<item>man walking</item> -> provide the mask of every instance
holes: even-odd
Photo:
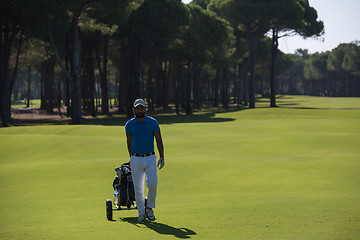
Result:
[[[157,189],[157,166],[161,169],[164,165],[164,149],[159,124],[155,119],[146,115],[146,105],[143,99],[136,99],[133,105],[133,109],[135,117],[129,120],[125,125],[128,151],[129,151],[131,168],[135,192],[135,198],[139,215],[138,220],[139,224],[145,222],[145,216],[151,221],[155,220],[154,212]],[[145,210],[144,193],[144,177],[148,188],[148,194],[147,207]],[[156,156],[154,150],[154,137],[155,137],[160,157],[156,166]]]

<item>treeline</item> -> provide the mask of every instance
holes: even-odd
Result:
[[[323,52],[321,53],[309,54],[307,50],[298,49],[295,55],[287,55],[291,63],[290,68],[283,74],[279,75],[279,92],[285,94],[302,94],[318,96],[341,97],[360,97],[360,41],[354,41],[353,43],[341,44],[331,51]]]
[[[315,37],[323,34],[323,23],[317,19],[316,10],[310,6],[307,0],[256,0],[195,0],[186,6],[179,0],[52,0],[8,0],[0,2],[1,48],[1,71],[0,80],[2,125],[7,127],[11,120],[11,99],[22,97],[31,98],[31,94],[39,94],[42,108],[50,111],[63,102],[67,108],[67,114],[72,117],[73,123],[80,123],[84,110],[96,117],[98,104],[102,114],[109,114],[109,99],[114,98],[119,113],[132,114],[132,101],[139,97],[145,98],[151,109],[166,108],[173,104],[177,113],[183,110],[190,115],[193,108],[201,108],[205,102],[228,108],[232,101],[236,105],[244,105],[255,108],[255,94],[270,95],[271,106],[276,106],[275,94],[280,93],[337,96],[358,96],[359,56],[359,43],[341,45],[330,53],[308,55],[305,49],[293,55],[286,55],[278,50],[278,39],[283,36],[296,34],[306,37]]]

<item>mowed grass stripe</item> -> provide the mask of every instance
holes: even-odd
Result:
[[[5,239],[98,239],[113,238],[136,239],[169,239],[189,237],[195,239],[356,239],[360,234],[360,191],[358,187],[360,182],[359,144],[360,138],[359,99],[331,99],[299,96],[284,96],[279,99],[280,108],[273,109],[265,108],[209,114],[204,110],[200,112],[182,122],[180,118],[168,123],[168,116],[159,115],[166,151],[166,167],[159,172],[158,205],[156,209],[157,223],[150,225],[135,225],[130,222],[137,216],[136,211],[114,212],[114,222],[107,221],[105,215],[105,200],[112,197],[112,181],[115,175],[113,168],[128,160],[123,126],[82,125],[78,126],[41,126],[0,129],[0,238]]]

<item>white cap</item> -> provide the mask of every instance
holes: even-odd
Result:
[[[139,105],[143,105],[141,106],[146,107],[145,101],[142,99],[136,99],[134,102],[133,107],[135,108]]]

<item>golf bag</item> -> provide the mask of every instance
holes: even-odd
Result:
[[[134,187],[132,179],[131,172],[130,164],[128,163],[123,163],[120,168],[116,168],[115,171],[117,172],[117,176],[115,178],[113,182],[113,186],[114,190],[117,188],[119,192],[119,207],[122,206],[127,206],[129,209],[135,200],[135,194]]]

